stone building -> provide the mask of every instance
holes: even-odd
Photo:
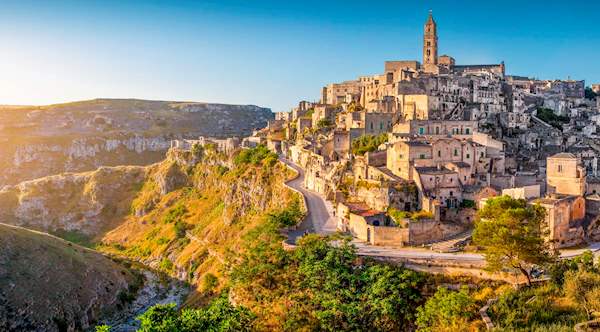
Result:
[[[570,153],[560,153],[547,158],[547,168],[546,172],[547,178],[547,192],[550,194],[555,193],[567,195],[582,196],[586,193],[586,172],[579,159],[574,155]]]
[[[430,10],[429,15],[424,27],[423,50],[423,71],[427,73],[438,73],[439,70],[437,65],[438,63],[438,46],[437,25]]]
[[[556,248],[571,246],[582,243],[585,239],[585,227],[584,223],[586,215],[586,202],[583,196],[586,189],[586,181],[585,170],[581,165],[580,161],[575,155],[568,153],[560,153],[547,158],[546,180],[547,182],[547,197],[534,201],[545,208],[547,213],[545,219],[545,224],[549,230],[548,238]]]

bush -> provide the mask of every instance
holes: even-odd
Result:
[[[211,302],[206,308],[196,309],[184,309],[178,313],[175,304],[162,304],[154,305],[143,314],[138,317],[140,323],[140,327],[139,331],[146,332],[185,332],[208,331],[238,332],[251,331],[255,317],[247,308],[241,306],[235,307],[230,304],[226,294],[224,294]]]
[[[297,198],[291,203],[289,207],[273,213],[269,214],[268,217],[269,222],[273,223],[279,227],[288,227],[293,226],[300,222],[303,216],[303,213],[300,208],[300,203]]]
[[[166,257],[162,259],[159,266],[159,269],[165,272],[171,272],[174,266],[173,262],[167,258]]]
[[[173,208],[171,208],[163,218],[163,223],[168,224],[179,221],[188,211],[186,207],[185,206],[180,204]]]
[[[376,136],[374,135],[364,135],[357,138],[352,141],[352,153],[356,155],[363,155],[367,152],[372,152],[377,150],[380,145],[388,141],[388,137],[386,133],[384,133]]]
[[[264,160],[268,158],[271,160],[277,160],[278,156],[274,153],[269,150],[265,145],[259,145],[255,147],[250,149],[243,149],[236,155],[234,159],[234,163],[239,166],[240,165],[250,164],[257,165],[261,163]]]
[[[208,273],[204,275],[202,283],[202,289],[209,292],[213,290],[218,284],[218,279],[215,275],[211,273]]]
[[[177,221],[173,226],[176,238],[179,239],[183,238],[186,236],[186,232],[188,228],[188,224],[182,221]]]
[[[576,323],[586,319],[582,313],[569,306],[565,306],[558,297],[560,290],[551,285],[544,286],[524,288],[520,290],[511,289],[501,295],[496,303],[490,307],[489,313],[493,322],[500,327],[508,331],[521,330],[525,330],[529,331],[532,326],[537,326],[538,329],[560,322],[572,326]]]
[[[556,115],[553,111],[553,110],[546,108],[539,108],[537,111],[537,117],[547,123],[558,129],[562,129],[562,124],[567,123],[570,121],[569,117]]]
[[[328,119],[322,119],[317,122],[317,128],[319,129],[331,127],[332,125],[331,121]]]
[[[471,298],[466,287],[464,287],[459,291],[450,291],[443,287],[439,287],[433,297],[429,298],[425,304],[417,309],[417,315],[416,323],[418,327],[418,331],[434,331],[438,330],[445,331],[458,331],[466,327],[469,321],[473,318],[477,311],[475,303]]]
[[[201,160],[203,156],[204,152],[204,148],[200,144],[196,143],[192,145],[191,152],[192,156],[198,160]]]

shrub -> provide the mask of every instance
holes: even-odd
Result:
[[[182,221],[177,221],[173,226],[176,238],[179,239],[183,238],[186,236],[186,232],[188,228],[188,224]]]
[[[166,257],[162,259],[159,266],[159,269],[165,272],[171,272],[174,266],[173,262],[167,258]]]
[[[322,119],[317,122],[317,128],[319,129],[326,128],[332,126],[332,124],[330,120],[328,119]]]
[[[300,221],[303,216],[303,213],[300,208],[300,203],[298,199],[295,199],[288,207],[279,211],[272,213],[268,215],[268,220],[273,223],[279,227],[288,227],[296,225]]]
[[[208,273],[204,275],[202,283],[202,289],[209,292],[213,290],[218,284],[218,279],[215,275],[211,273]]]
[[[252,330],[255,317],[248,309],[242,306],[234,306],[229,303],[226,292],[209,304],[206,308],[196,309],[184,309],[178,313],[175,303],[154,305],[143,314],[138,317],[140,323],[140,327],[139,331],[146,332],[172,332],[221,331],[226,332],[231,331],[240,332]]]
[[[489,313],[493,322],[499,327],[508,331],[523,330],[530,331],[534,325],[540,330],[545,326],[551,326],[557,322],[560,322],[572,326],[576,323],[585,320],[585,315],[570,306],[566,306],[556,296],[560,294],[560,290],[551,285],[543,285],[545,286],[524,288],[519,290],[510,289],[501,295],[495,304],[490,307]]]
[[[168,224],[179,221],[184,215],[188,212],[186,207],[185,206],[180,204],[173,208],[171,208],[163,218],[163,223]]]
[[[275,153],[271,152],[265,145],[259,145],[255,147],[250,149],[244,149],[239,152],[234,159],[234,163],[239,166],[239,165],[250,164],[258,165],[264,160],[269,157],[276,160],[278,157]]]
[[[562,129],[562,125],[563,123],[567,123],[570,121],[569,117],[556,115],[553,111],[553,110],[546,108],[539,108],[537,111],[537,117],[547,123],[558,129]]]
[[[445,331],[458,331],[465,327],[470,319],[474,317],[477,309],[474,302],[471,298],[466,287],[464,287],[459,291],[450,291],[443,287],[439,287],[433,297],[429,298],[425,304],[417,309],[417,315],[416,324],[419,326],[418,331],[434,331],[438,330]]]
[[[386,133],[384,133],[376,136],[374,135],[363,135],[357,138],[352,141],[352,153],[356,155],[363,155],[367,152],[372,152],[377,150],[380,145],[388,141],[388,137]]]

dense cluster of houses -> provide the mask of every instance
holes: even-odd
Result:
[[[421,245],[445,240],[470,232],[477,209],[491,197],[502,195],[525,199],[546,208],[549,239],[558,247],[572,246],[599,237],[598,218],[600,211],[600,180],[598,170],[600,111],[600,99],[591,88],[586,90],[584,81],[564,80],[541,80],[505,74],[505,64],[477,65],[457,65],[451,55],[438,56],[437,26],[430,12],[424,28],[423,61],[386,61],[383,73],[325,86],[318,102],[301,101],[291,112],[280,112],[268,126],[240,142],[244,147],[263,143],[305,169],[305,186],[334,202],[340,222],[337,228],[371,244],[392,246]]]

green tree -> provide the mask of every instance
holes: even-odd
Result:
[[[144,332],[174,332],[181,331],[180,323],[177,309],[175,303],[169,304],[160,304],[152,306],[144,313],[137,318],[140,322],[140,327],[139,331]]]
[[[235,307],[230,304],[228,300],[227,293],[223,293],[206,307],[198,309],[185,309],[179,312],[174,303],[162,305],[162,304],[153,306],[137,318],[141,324],[139,331],[146,332],[194,332],[198,331],[217,332],[238,332],[251,331],[255,317],[246,307]]]
[[[420,288],[423,282],[422,276],[408,269],[399,269],[386,265],[377,264],[368,267],[359,277],[364,284],[362,297],[363,301],[360,312],[368,318],[371,326],[380,331],[393,331],[404,330],[408,328],[404,322],[412,321],[414,317],[414,307],[421,299]]]
[[[443,287],[439,287],[436,292],[424,305],[417,308],[416,323],[418,327],[418,331],[426,332],[439,330],[444,331],[462,331],[466,329],[465,327],[468,322],[476,313],[475,301],[470,297],[467,287],[463,287],[460,291],[450,291]]]
[[[95,332],[109,332],[111,331],[111,327],[107,325],[100,325],[95,327]]]
[[[473,235],[473,239],[475,243],[485,248],[485,256],[487,263],[487,268],[492,271],[499,271],[506,267],[518,270],[526,277],[528,285],[531,285],[530,271],[532,266],[554,262],[555,254],[544,239],[545,233],[542,226],[545,215],[545,209],[538,205],[528,205],[525,200],[503,196],[489,199],[484,207],[479,212]]]

